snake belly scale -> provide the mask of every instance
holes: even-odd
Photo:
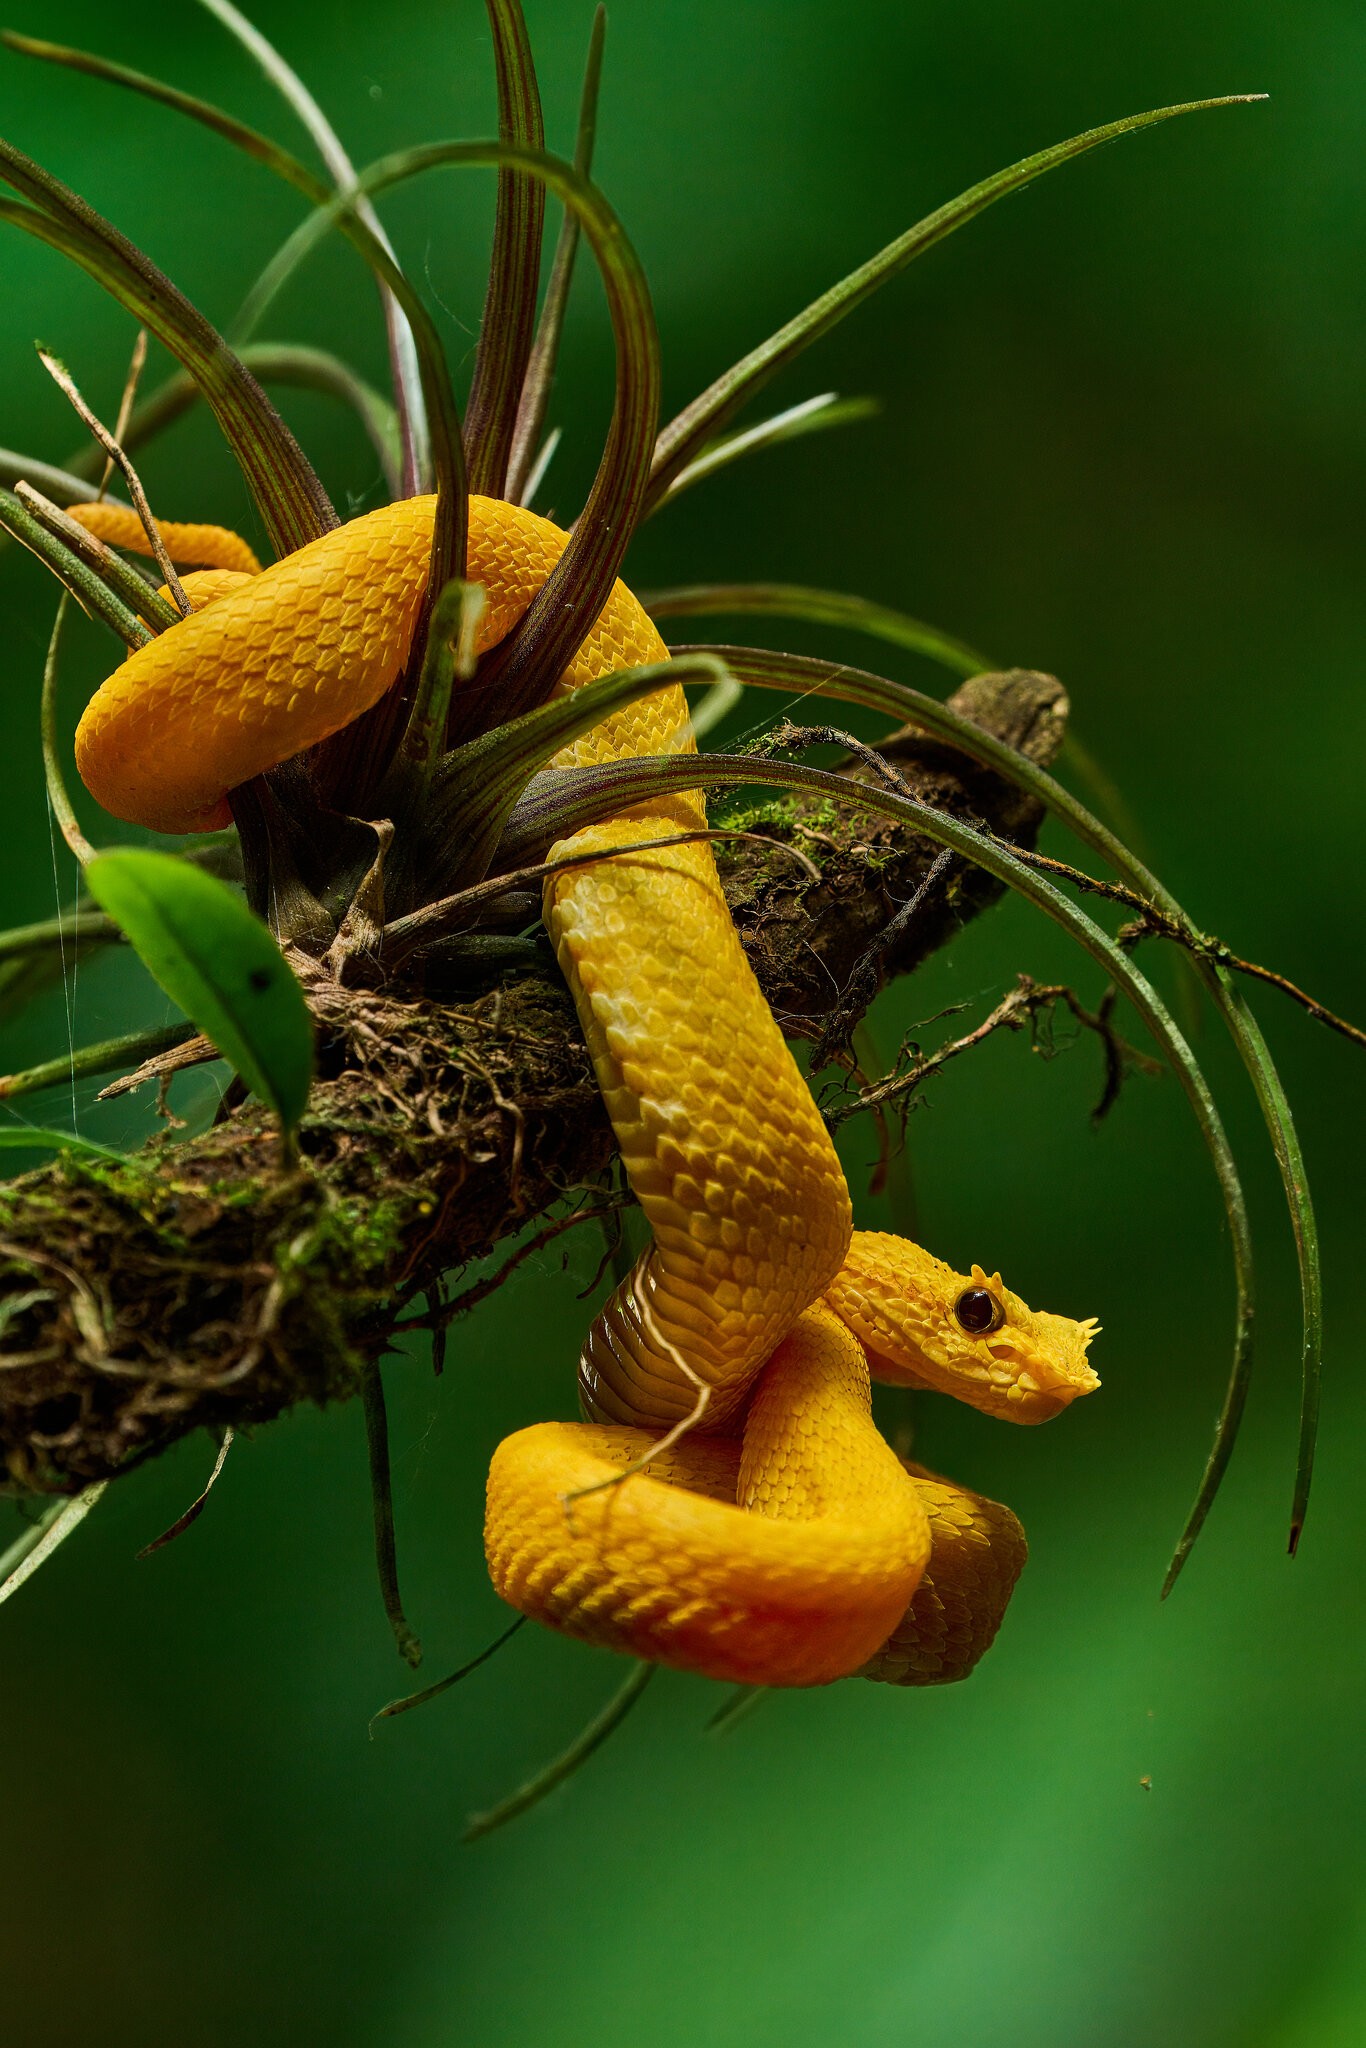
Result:
[[[951,1392],[992,1414],[1038,1422],[1098,1384],[1085,1356],[1094,1326],[1034,1312],[980,1268],[962,1276],[905,1240],[853,1232],[846,1183],[825,1126],[750,971],[705,842],[617,853],[706,823],[698,792],[638,804],[557,844],[552,853],[603,857],[547,879],[543,915],[574,998],[633,1190],[653,1240],[589,1331],[579,1373],[587,1423],[535,1425],[499,1445],[490,1473],[485,1542],[495,1586],[522,1611],[576,1636],[720,1678],[808,1686],[855,1673],[918,1684],[962,1675],[990,1640],[1025,1553],[1010,1512],[904,1464],[871,1420],[869,1374]],[[184,580],[192,614],[131,655],[92,698],[77,733],[77,766],[91,791],[117,818],[178,833],[227,823],[232,788],[353,721],[391,687],[406,663],[424,592],[435,500],[417,498],[364,515],[258,573],[238,537],[212,527],[163,527],[172,557],[201,567]],[[568,536],[522,508],[472,497],[466,578],[485,587],[478,651],[504,638],[555,565]],[[670,685],[605,720],[555,759],[559,767],[693,749],[683,690]],[[620,582],[557,687],[667,658],[656,628]],[[70,511],[108,543],[146,549],[134,516],[100,504]]]

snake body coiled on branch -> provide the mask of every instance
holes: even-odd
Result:
[[[711,1676],[767,1685],[813,1685],[853,1674],[921,1684],[962,1676],[991,1640],[1025,1553],[1010,1512],[905,1463],[886,1445],[871,1417],[870,1376],[940,1389],[1013,1421],[1040,1422],[1098,1384],[1085,1356],[1094,1326],[1034,1312],[980,1267],[963,1276],[905,1240],[853,1231],[847,1184],[822,1118],[749,969],[706,842],[641,847],[706,824],[696,792],[641,802],[558,843],[550,856],[601,856],[546,878],[543,914],[577,1007],[632,1189],[650,1225],[653,1241],[596,1320],[583,1348],[579,1380],[588,1422],[538,1424],[503,1441],[492,1458],[485,1541],[494,1585],[514,1606],[569,1634]],[[171,555],[204,566],[184,581],[193,612],[131,655],[91,700],[77,734],[77,763],[89,789],[115,817],[179,833],[228,823],[230,790],[354,721],[396,682],[407,661],[425,593],[435,500],[419,497],[364,515],[256,574],[237,537],[215,528],[164,528]],[[474,496],[465,577],[485,589],[478,652],[507,635],[557,562],[568,536],[528,510]],[[556,757],[558,767],[693,750],[684,691],[671,684],[606,719]],[[668,651],[642,607],[620,581],[557,687],[667,659]],[[106,542],[147,549],[135,516],[100,504],[71,511]]]

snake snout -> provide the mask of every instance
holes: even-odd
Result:
[[[1081,1323],[1065,1316],[1030,1310],[1012,1297],[1012,1316],[998,1336],[985,1340],[996,1366],[1006,1368],[1005,1406],[997,1411],[1022,1424],[1036,1424],[1052,1419],[1078,1398],[1097,1390],[1101,1381],[1086,1357],[1089,1344],[1100,1328],[1093,1318]]]

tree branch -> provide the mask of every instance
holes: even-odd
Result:
[[[161,1135],[125,1164],[64,1159],[0,1188],[0,1467],[12,1491],[73,1491],[145,1460],[195,1428],[260,1424],[300,1401],[351,1397],[404,1318],[421,1295],[559,1205],[605,1205],[615,1147],[571,1003],[544,949],[492,947],[494,986],[462,998],[349,988],[321,978],[308,989],[319,1031],[319,1077],[300,1134],[301,1164],[285,1174],[270,1115],[250,1101],[200,1137],[180,1143]],[[815,1018],[832,1008],[882,931],[926,880],[939,849],[917,835],[798,796],[750,808],[743,826],[777,843],[717,842],[724,885],[760,985],[779,1014]],[[884,747],[918,797],[1028,843],[1040,822],[1036,805],[949,748],[908,731]],[[1054,680],[1017,671],[965,684],[954,706],[1044,763],[1063,736],[1067,699]],[[1000,892],[987,877],[961,868],[932,892],[877,964],[882,978],[908,972]],[[816,881],[791,860],[789,846],[816,863]]]

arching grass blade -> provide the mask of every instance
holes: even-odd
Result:
[[[724,666],[712,657],[698,656],[612,672],[472,739],[443,757],[433,776],[424,819],[424,839],[418,855],[426,896],[432,899],[483,877],[514,806],[533,776],[561,750],[615,712],[674,683],[724,681]]]
[[[178,1046],[192,1035],[193,1027],[185,1022],[130,1034],[84,1046],[24,1070],[0,1076],[0,1101],[6,1101],[78,1079],[87,1079],[140,1064],[143,1060]]]
[[[508,464],[506,495],[513,503],[528,503],[532,495],[532,472],[541,443],[580,237],[580,221],[572,208],[566,208],[556,245],[542,309],[524,379]],[[573,165],[585,180],[591,175],[606,23],[606,8],[600,3],[595,11],[583,84]]]
[[[127,1164],[127,1155],[73,1133],[58,1129],[8,1123],[0,1125],[0,1151],[36,1149],[66,1152],[82,1157]]]
[[[780,617],[862,632],[932,660],[963,678],[989,672],[997,665],[967,643],[909,615],[855,596],[798,585],[764,583],[680,586],[641,594],[640,602],[654,619],[707,616],[747,616]]]
[[[564,1752],[494,1808],[470,1817],[461,1837],[466,1843],[481,1838],[531,1809],[577,1772],[619,1727],[647,1688],[659,1667],[650,1663],[638,1662],[610,1701]]]
[[[839,282],[720,377],[661,432],[655,454],[646,511],[653,510],[680,471],[696,459],[723,426],[783,368],[913,260],[997,201],[1064,163],[1110,141],[1187,113],[1260,99],[1265,95],[1228,95],[1149,111],[1098,127],[1038,153],[980,182],[931,214]]]
[[[109,1482],[99,1481],[87,1487],[78,1495],[64,1501],[46,1513],[37,1527],[37,1539],[30,1544],[25,1537],[7,1550],[0,1562],[0,1567],[10,1567],[0,1579],[0,1605],[11,1598],[48,1560],[55,1551],[76,1529],[97,1503]]]
[[[146,644],[153,637],[147,626],[103,580],[101,576],[34,516],[18,497],[0,489],[0,527],[44,563],[88,615],[109,627],[130,650]]]
[[[1264,1036],[1210,941],[1151,869],[1067,789],[1043,769],[924,693],[866,672],[772,651],[720,646],[675,648],[679,657],[708,651],[745,683],[802,694],[826,695],[882,712],[900,722],[912,721],[945,739],[1028,792],[1097,853],[1129,885],[1173,923],[1186,942],[1182,955],[1211,999],[1251,1079],[1275,1152],[1296,1246],[1302,1317],[1302,1393],[1300,1439],[1291,1521],[1290,1549],[1296,1547],[1307,1507],[1316,1436],[1322,1361],[1322,1275],[1317,1225],[1293,1116]],[[1169,1592],[1212,1503],[1231,1452],[1246,1393],[1246,1384],[1230,1383],[1204,1478],[1173,1559],[1164,1590]]]
[[[395,495],[412,495],[431,487],[431,443],[417,347],[408,319],[392,290],[381,282],[400,450]],[[265,36],[227,0],[199,0],[243,45],[298,117],[313,140],[340,194],[351,195],[355,185],[355,170],[348,153],[311,92]],[[398,258],[371,202],[362,195],[357,201],[357,213],[395,264]]]
[[[569,165],[549,154],[484,143],[442,143],[401,152],[366,169],[360,183],[375,193],[432,170],[476,163],[518,167],[539,178],[578,215],[602,275],[617,351],[616,398],[604,452],[586,503],[558,563],[515,629],[481,668],[481,678],[495,694],[501,717],[514,717],[543,700],[604,605],[635,527],[647,480],[660,392],[659,348],[648,284],[619,220],[601,193]]]
[[[786,441],[864,421],[879,414],[879,401],[869,398],[842,398],[832,391],[804,400],[750,427],[719,438],[676,475],[653,509],[673,501],[681,492],[747,456]]]
[[[545,202],[544,184],[506,166],[499,171],[490,273],[465,420],[470,490],[494,497],[508,496],[507,479],[521,393],[531,351],[539,283]],[[500,140],[533,151],[543,148],[544,126],[535,69],[520,0],[486,0],[495,57]]]

